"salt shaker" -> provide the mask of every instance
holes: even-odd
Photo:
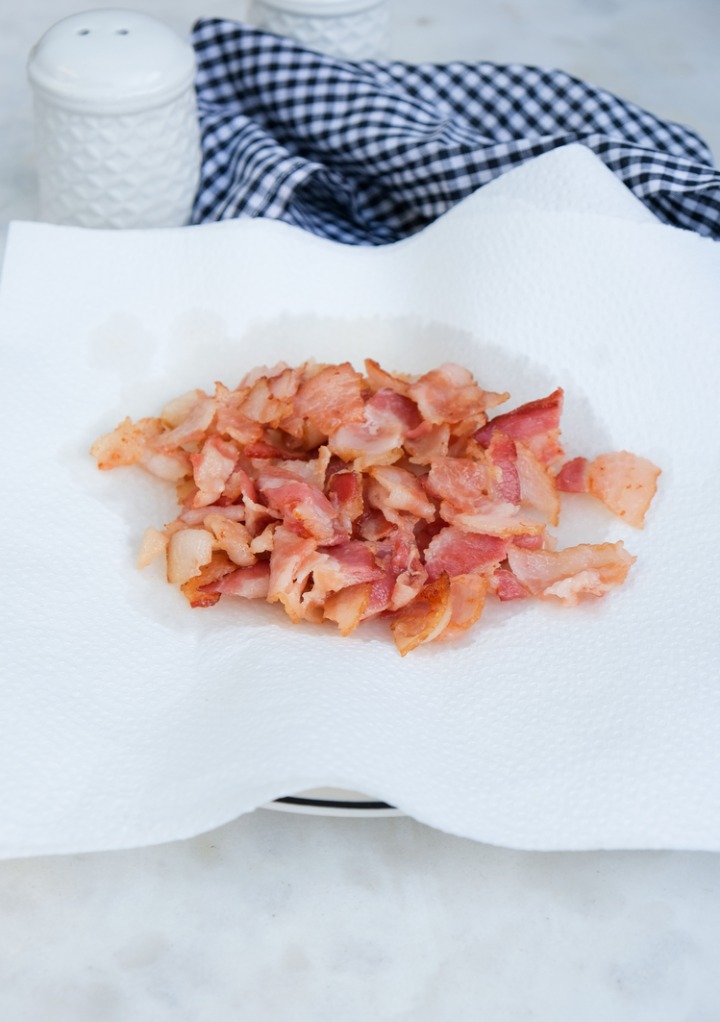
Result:
[[[29,54],[28,76],[33,88],[41,219],[51,222],[89,227],[121,228],[182,226],[188,222],[199,180],[200,144],[194,87],[195,59],[191,45],[162,23],[142,13],[123,10],[94,10],[65,18],[47,31]]]
[[[351,60],[381,59],[387,56],[389,31],[388,0],[254,0],[250,10],[250,19],[257,27],[293,38],[307,47],[334,56]]]

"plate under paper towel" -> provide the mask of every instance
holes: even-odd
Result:
[[[273,221],[241,221],[175,231],[113,233],[19,223],[11,232],[0,300],[0,382],[5,423],[0,746],[0,853],[9,856],[127,847],[191,836],[281,795],[321,785],[368,791],[431,825],[479,839],[523,848],[720,848],[720,673],[716,583],[720,558],[714,538],[720,486],[720,442],[716,428],[720,247],[689,233],[609,215],[597,197],[610,181],[583,157],[575,169],[585,177],[593,211],[543,207],[485,188],[414,238],[379,249],[342,247]],[[467,365],[487,389],[510,389],[513,405],[565,386],[564,435],[569,456],[626,448],[648,456],[663,468],[659,493],[640,533],[572,496],[564,502],[562,542],[622,540],[639,559],[623,589],[572,610],[537,604],[491,604],[479,625],[458,642],[430,645],[400,659],[383,623],[373,623],[344,640],[331,628],[292,626],[278,608],[223,601],[210,611],[192,611],[156,566],[140,574],[133,563],[143,527],[174,518],[174,493],[136,469],[99,474],[87,453],[90,442],[126,416],[154,414],[175,394],[220,380],[232,385],[257,362],[348,359],[359,365],[367,355],[399,371],[418,372],[450,359]]]

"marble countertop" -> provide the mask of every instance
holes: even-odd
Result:
[[[715,977],[720,939],[720,857],[712,854],[669,852],[530,853],[486,846],[434,831],[408,818],[340,819],[259,810],[210,833],[182,842],[138,850],[0,862],[0,1017],[5,1022],[54,1022],[278,1020],[391,1020],[401,1022],[466,1019],[607,1022],[713,1022],[720,1017],[720,991]],[[541,7],[531,0],[448,0],[439,7],[430,0],[393,0],[393,55],[409,60],[486,59],[558,66],[696,129],[720,153],[720,4],[712,0],[550,0]],[[31,102],[23,71],[27,52],[48,25],[84,6],[62,0],[28,0],[21,8],[0,11],[0,247],[10,220],[36,215]],[[245,16],[244,0],[139,0],[133,5],[185,31],[198,15]]]

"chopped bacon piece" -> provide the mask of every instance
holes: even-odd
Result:
[[[217,412],[216,427],[220,435],[229,437],[242,445],[261,440],[265,428],[258,422],[250,418],[241,410],[247,391],[246,389],[231,391],[219,382],[216,383],[215,398]]]
[[[264,440],[256,440],[245,445],[244,449],[244,453],[247,458],[262,460],[276,459],[306,461],[308,454],[304,451],[291,451],[276,447]]]
[[[447,456],[449,448],[450,436],[450,428],[447,423],[435,424],[424,423],[405,437],[404,448],[408,456],[410,463],[420,465],[429,465],[439,458]]]
[[[368,382],[373,391],[378,391],[382,389],[388,389],[393,390],[402,395],[407,397],[408,385],[414,381],[412,377],[403,374],[391,373],[385,370],[375,361],[367,358],[364,362]]]
[[[325,601],[324,610],[324,618],[337,623],[342,636],[347,636],[355,629],[362,619],[369,606],[372,589],[371,583],[358,583],[338,591],[330,593]]]
[[[398,611],[391,623],[391,629],[396,646],[403,656],[420,645],[431,641],[441,635],[449,623],[452,615],[452,606],[450,592],[450,580],[446,574],[427,584],[413,600]]]
[[[488,588],[488,581],[484,576],[476,574],[466,574],[450,578],[450,618],[446,626],[438,637],[444,639],[454,638],[466,631],[477,622],[482,613]]]
[[[490,582],[492,589],[500,600],[504,602],[516,599],[522,599],[530,596],[530,592],[516,577],[508,568],[498,567],[491,577]]]
[[[577,457],[565,463],[556,476],[556,486],[559,491],[575,493],[589,492],[589,462],[587,458]]]
[[[443,501],[440,508],[440,516],[450,524],[469,533],[476,533],[506,538],[524,535],[540,535],[544,530],[544,525],[520,514],[516,505],[505,503],[490,504],[480,512],[474,513],[457,512],[449,502]]]
[[[647,459],[625,451],[602,455],[594,459],[589,468],[589,491],[598,498],[615,514],[621,517],[630,525],[641,529],[644,525],[644,518],[656,491],[657,479],[662,471]]]
[[[159,556],[166,552],[168,544],[168,536],[164,533],[152,527],[147,527],[144,533],[136,564],[140,568],[146,567]]]
[[[328,444],[332,451],[346,462],[354,460],[356,469],[363,469],[375,464],[390,464],[402,455],[402,444],[406,435],[419,427],[420,420],[416,404],[392,390],[383,389],[371,396],[365,404],[361,420],[342,425],[329,435]]]
[[[99,469],[104,471],[123,466],[129,466],[139,462],[147,448],[148,443],[161,432],[162,427],[158,419],[146,418],[133,422],[128,416],[111,432],[99,438],[91,447],[90,453],[97,461]]]
[[[232,521],[222,514],[209,514],[204,521],[204,526],[211,531],[215,539],[214,547],[224,550],[232,561],[239,566],[248,566],[255,563],[256,557],[250,546],[252,539],[250,532],[244,524]]]
[[[226,595],[240,597],[247,599],[267,599],[269,590],[270,578],[270,564],[266,560],[249,566],[236,568],[215,581],[209,583],[202,586],[202,591],[211,594]]]
[[[425,551],[425,563],[429,578],[433,580],[446,573],[451,577],[481,572],[490,573],[506,558],[508,541],[497,536],[468,533],[452,526],[446,526],[440,530],[430,542]]]
[[[487,459],[498,471],[498,478],[494,481],[493,493],[500,501],[515,504],[519,504],[521,500],[521,483],[518,462],[518,451],[515,441],[509,436],[498,430],[493,433],[487,449]]]
[[[215,416],[216,409],[215,400],[199,392],[201,396],[191,405],[187,414],[176,427],[162,434],[155,443],[159,450],[166,451],[194,443],[203,438],[209,429]]]
[[[170,537],[167,550],[167,577],[169,582],[181,585],[200,572],[200,568],[211,561],[213,550],[213,536],[211,532],[202,528],[184,528],[172,533]]]
[[[188,601],[193,608],[204,608],[212,606],[220,600],[220,593],[207,591],[206,587],[237,568],[224,552],[218,551],[212,555],[211,560],[200,569],[199,573],[180,585],[181,590]]]
[[[368,473],[377,485],[369,487],[368,494],[370,504],[380,509],[388,508],[408,512],[427,521],[432,521],[437,513],[434,504],[428,499],[420,481],[415,475],[406,469],[395,466],[373,466]]]
[[[242,385],[246,390],[244,398],[239,408],[241,414],[250,420],[274,427],[293,412],[293,401],[299,384],[299,371],[280,363],[270,371],[263,367],[263,372],[244,379]]]
[[[308,419],[320,431],[326,436],[346,423],[357,422],[363,418],[364,405],[361,394],[363,386],[363,378],[348,362],[335,366],[327,366],[309,379],[304,379],[295,397],[295,413]]]
[[[447,502],[458,512],[475,513],[487,505],[497,477],[497,471],[494,466],[473,459],[446,457],[437,459],[432,463],[427,479],[427,489],[429,493]]]
[[[560,503],[555,481],[548,471],[546,465],[523,443],[519,441],[516,444],[516,466],[520,487],[521,507],[539,513],[543,521],[553,525],[557,524],[559,519]],[[495,439],[494,435],[491,446]]]
[[[342,535],[337,512],[328,499],[319,488],[313,486],[286,469],[270,467],[262,470],[257,479],[257,485],[267,502],[269,507],[278,511],[282,514],[286,524],[292,525],[300,534],[313,537],[318,543],[328,544],[337,541]]]
[[[582,594],[601,596],[613,586],[623,582],[635,558],[625,551],[622,541],[615,543],[593,544],[581,544],[559,551],[533,551],[511,546],[508,551],[508,561],[513,574],[532,595],[543,599],[555,597],[568,606],[574,605]]]
[[[547,464],[552,464],[562,457],[563,451],[558,439],[563,398],[563,388],[557,388],[553,393],[544,398],[529,402],[512,411],[496,416],[475,433],[475,439],[484,446],[488,446],[495,431],[501,431],[513,438],[524,442],[540,460]]]
[[[485,411],[505,401],[509,395],[486,392],[479,387],[468,370],[453,363],[445,363],[438,368],[426,373],[408,387],[408,394],[417,404],[423,419],[433,424],[444,423],[456,424],[475,417],[479,421],[485,422]]]
[[[417,545],[412,521],[402,518],[398,518],[395,529],[384,539],[380,540],[376,545],[376,560],[386,573],[393,578],[394,582],[388,605],[390,610],[396,610],[413,599],[428,579],[427,571],[422,562]]]
[[[226,484],[237,463],[238,453],[236,446],[214,434],[206,440],[200,452],[190,456],[193,469],[193,477],[198,490],[193,499],[193,507],[201,507],[215,503],[223,493]]]
[[[362,475],[349,469],[340,461],[341,468],[328,469],[329,479],[326,485],[326,494],[330,502],[343,520],[349,523],[356,522],[364,512],[365,504],[363,496]]]

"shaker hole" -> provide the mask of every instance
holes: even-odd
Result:
[[[121,35],[125,35],[129,34],[128,30],[124,28],[120,28],[122,29],[117,29],[115,34]]]
[[[86,28],[82,28],[77,31],[77,35],[84,36],[90,34],[90,30]]]

